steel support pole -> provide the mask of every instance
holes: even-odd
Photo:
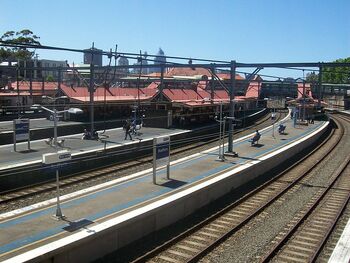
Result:
[[[56,212],[54,216],[55,219],[60,220],[64,218],[65,217],[62,212],[61,210],[60,203],[60,196],[59,179],[59,169],[57,165],[56,170],[56,197],[57,199]]]
[[[16,80],[17,96],[17,104],[18,118],[20,118],[20,97],[19,82],[19,60],[17,65],[16,72]]]
[[[94,66],[92,61],[91,61],[90,68],[90,81],[89,85],[90,101],[90,118],[91,126],[90,130],[91,134],[93,133],[94,129]],[[92,55],[92,59],[93,61],[93,53]]]
[[[162,101],[163,101],[163,96],[164,80],[164,73],[165,67],[164,69],[164,64],[162,63],[160,67],[161,67],[160,85],[160,95],[159,100]]]
[[[220,127],[219,128],[219,155],[218,159],[221,160],[222,160],[222,148],[221,150],[222,144],[222,107],[223,105],[221,101],[220,105],[220,109],[219,122]]]
[[[60,205],[60,197],[59,178],[59,169],[57,165],[56,167],[56,195],[57,201],[56,208],[56,212],[54,216],[55,219],[60,220],[64,218],[64,216],[62,213]],[[53,109],[54,119],[54,142],[56,153],[58,152],[57,141],[57,112],[56,108]]]
[[[229,94],[230,103],[229,106],[229,122],[228,141],[228,152],[232,153],[233,151],[233,128],[234,108],[234,93],[236,81],[235,77],[236,73],[236,61],[231,61],[231,71],[230,69],[231,77],[231,88]]]
[[[222,138],[222,151],[221,160],[224,161],[225,161],[225,128],[226,118],[224,115],[222,120],[223,122]]]
[[[55,107],[55,105],[53,110],[54,126],[54,146],[56,150],[56,153],[58,149],[57,146],[57,120],[58,116],[57,115],[57,111]]]
[[[153,138],[153,175],[152,180],[153,178],[153,184],[156,184],[156,146],[157,142],[156,138]]]
[[[215,102],[214,101],[215,96],[214,95],[215,82],[214,81],[215,68],[213,64],[212,63],[211,72],[210,87],[210,93],[211,103]]]
[[[323,64],[319,63],[319,68],[318,83],[318,100],[319,110],[321,107],[321,102],[322,90],[321,92],[322,88],[322,65]]]

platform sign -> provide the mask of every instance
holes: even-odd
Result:
[[[71,152],[66,150],[62,151],[58,151],[57,153],[51,153],[43,154],[42,157],[42,162],[45,164],[53,164],[62,162],[66,161],[71,160]]]
[[[14,151],[16,151],[16,142],[28,140],[28,149],[30,149],[30,120],[28,119],[14,119],[13,122],[13,132],[14,136],[13,137],[14,147]]]
[[[29,138],[29,119],[15,119],[14,122],[14,127],[15,137],[16,141],[21,141],[28,140]]]
[[[156,172],[157,168],[166,166],[167,168],[167,179],[169,179],[170,161],[170,137],[168,136],[164,136],[162,137],[154,138],[153,141],[153,182],[156,183]]]

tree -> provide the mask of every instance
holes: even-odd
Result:
[[[0,42],[7,44],[28,44],[40,46],[41,45],[39,41],[40,37],[36,36],[33,32],[28,29],[24,29],[18,32],[12,31],[8,31],[3,34],[0,38]],[[34,55],[36,51],[31,51],[26,48],[22,47],[0,47],[0,61],[8,61],[27,60],[31,59]]]
[[[48,75],[46,78],[46,81],[49,82],[54,82],[55,81],[53,76],[52,75]]]
[[[322,77],[322,81],[328,83],[346,84],[350,83],[350,67],[324,67],[324,72]],[[350,57],[348,58],[335,60],[334,62],[343,63],[350,63]]]
[[[323,67],[322,80],[323,83],[344,84],[350,84],[350,67]],[[307,74],[306,79],[307,82],[318,82],[318,76],[319,75],[314,72]],[[341,63],[350,63],[350,57],[348,58],[342,59],[338,59],[332,62]]]

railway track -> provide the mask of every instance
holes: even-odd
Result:
[[[344,129],[338,120],[337,122],[339,129],[333,130],[326,140],[305,157],[272,179],[243,197],[235,203],[229,205],[218,212],[166,242],[133,261],[134,262],[196,262],[213,249],[245,226],[251,221],[259,216],[269,207],[278,202],[283,202],[284,198],[302,187],[307,185],[313,171],[320,167],[328,154],[334,152],[344,139]],[[331,192],[337,192],[329,202],[336,207],[328,210],[326,214],[333,214],[338,208],[343,206],[348,201],[339,201],[342,195],[348,196],[349,183],[340,190],[333,190],[336,181],[334,178],[335,182],[329,184]],[[276,255],[276,251],[285,243],[289,236],[284,232],[282,232],[286,239],[280,239],[282,245],[276,245],[271,251],[271,255]],[[318,223],[327,225],[324,218],[320,218]],[[259,259],[260,261],[270,260],[270,256],[266,256]],[[292,221],[287,226],[295,225],[299,220]],[[319,193],[327,191],[323,187]],[[303,249],[307,251],[309,247],[305,248],[305,242]],[[316,202],[316,196],[311,200]],[[313,228],[316,232],[319,226]],[[343,166],[348,166],[347,161]],[[343,195],[338,192],[345,192]],[[328,228],[329,233],[332,227]],[[304,259],[299,262],[306,262]],[[300,212],[299,216],[304,213]],[[276,262],[280,262],[277,258]]]
[[[103,167],[77,174],[71,175],[69,177],[61,178],[60,181],[61,193],[68,193],[64,190],[69,188],[68,192],[76,191],[78,187],[81,189],[90,185],[100,183],[102,181],[110,180],[121,177],[129,172],[135,172],[149,168],[152,164],[152,157],[148,154],[136,159]],[[50,192],[54,193],[56,188],[56,184],[54,180],[33,185],[23,188],[0,193],[0,208],[2,204],[3,206],[2,212],[11,209],[7,204],[16,202],[18,200],[22,200],[32,196]],[[193,138],[182,144],[174,142],[171,152],[171,159],[174,160],[190,154],[210,148],[217,145],[217,139],[218,135],[208,135],[207,137]],[[235,130],[235,134],[242,136],[250,133],[254,130],[263,128],[271,124],[269,116],[265,116],[253,126]],[[286,116],[287,111],[282,111],[278,114],[276,122]],[[28,169],[39,169],[35,167],[29,167]],[[93,161],[89,159],[83,161]],[[88,185],[84,184],[87,182]]]
[[[350,195],[350,156],[347,156],[339,167],[332,175],[327,185],[321,188],[303,210],[294,218],[289,226],[277,236],[273,243],[276,245],[269,249],[267,254],[262,257],[261,262],[284,262],[288,261],[299,262],[315,262],[323,248],[327,240],[336,226],[341,216],[344,212],[349,201]],[[340,116],[339,119],[350,122],[349,118]]]

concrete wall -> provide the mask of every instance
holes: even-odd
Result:
[[[75,237],[76,241],[41,256],[37,261],[45,259],[45,262],[83,262],[92,261],[131,243],[136,240],[141,238],[154,231],[159,230],[174,223],[229,192],[238,187],[254,179],[293,156],[314,143],[328,130],[325,128],[303,142],[295,145],[283,151],[237,173],[231,174],[227,174],[225,178],[220,180],[220,176],[212,177],[218,180],[211,184],[198,189],[188,189],[189,194],[177,193],[178,195],[183,194],[181,197],[169,202],[159,203],[162,201],[155,201],[160,205],[145,212],[131,216],[131,218],[124,221],[119,221],[115,224],[82,238]],[[102,222],[98,227],[104,227]]]

